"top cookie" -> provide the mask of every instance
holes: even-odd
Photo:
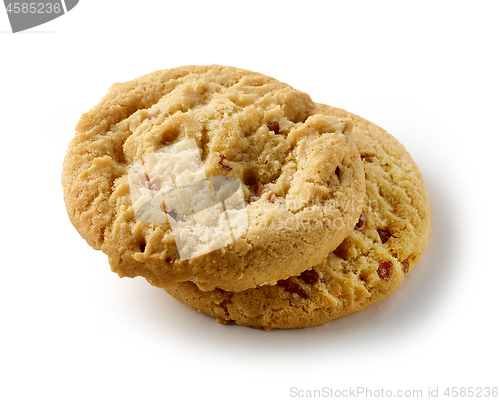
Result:
[[[153,73],[126,83],[115,84],[96,107],[81,117],[64,162],[62,181],[67,211],[73,224],[90,245],[108,254],[111,267],[121,276],[144,276],[151,284],[161,287],[175,282],[192,281],[202,290],[222,289],[230,291],[240,291],[294,276],[322,261],[352,230],[361,212],[365,193],[364,172],[357,148],[350,134],[352,123],[350,119],[323,115],[308,95],[274,79],[254,72],[222,66],[187,66]]]

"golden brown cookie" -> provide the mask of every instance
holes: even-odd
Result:
[[[91,246],[107,254],[112,270],[126,277],[144,276],[152,285],[163,287],[176,282],[191,281],[204,291],[219,288],[230,291],[241,291],[299,274],[319,263],[349,234],[359,218],[365,193],[364,171],[356,145],[350,134],[352,124],[351,119],[321,114],[308,95],[270,77],[237,68],[216,66],[188,66],[152,73],[129,82],[115,84],[97,106],[82,116],[65,158],[62,179],[66,206],[71,222]]]
[[[298,328],[319,325],[340,317],[359,311],[389,295],[398,288],[421,257],[429,241],[431,225],[431,209],[425,183],[415,163],[401,144],[384,130],[360,117],[339,109],[323,105],[317,105],[322,113],[352,119],[354,123],[353,133],[365,168],[367,193],[363,212],[353,231],[334,252],[312,269],[294,277],[279,281],[277,285],[261,287],[240,292],[229,292],[218,289],[210,292],[200,291],[195,284],[186,282],[166,287],[167,291],[176,298],[192,308],[214,317],[221,323],[234,322],[239,324],[268,330],[275,328]]]

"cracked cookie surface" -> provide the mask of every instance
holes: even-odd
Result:
[[[353,134],[360,152],[366,174],[366,196],[363,211],[354,229],[335,251],[312,269],[272,285],[265,286],[240,292],[230,292],[219,290],[204,292],[192,283],[187,282],[169,286],[166,290],[177,299],[194,309],[216,318],[219,323],[235,322],[242,325],[269,330],[275,328],[301,328],[323,324],[334,319],[354,313],[388,296],[398,288],[421,257],[429,241],[431,228],[431,208],[424,180],[418,168],[403,146],[384,130],[360,117],[340,109],[318,104],[320,112],[344,118],[351,118],[354,123]]]
[[[81,117],[64,161],[62,180],[66,207],[72,223],[89,245],[107,254],[112,270],[124,277],[144,276],[152,285],[162,287],[178,282],[192,281],[203,290],[223,289],[229,291],[240,291],[294,276],[320,262],[346,237],[358,220],[363,204],[365,185],[362,162],[351,134],[351,119],[323,114],[308,95],[265,75],[235,68],[218,66],[187,66],[152,73],[129,82],[114,84],[99,104]]]

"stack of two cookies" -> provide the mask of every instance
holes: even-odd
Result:
[[[237,68],[216,66],[190,66],[156,72],[126,83],[115,84],[97,106],[82,116],[65,158],[62,179],[67,212],[74,226],[92,247],[107,253],[112,270],[124,277],[142,276],[190,307],[214,317],[221,323],[231,322],[263,329],[309,327],[356,312],[392,293],[400,285],[422,255],[430,236],[430,206],[423,178],[405,148],[381,128],[341,109],[314,103],[308,95],[270,77]]]

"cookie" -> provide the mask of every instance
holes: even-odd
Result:
[[[265,75],[235,68],[218,66],[188,66],[152,73],[129,82],[115,84],[97,106],[81,117],[64,161],[62,179],[66,208],[71,221],[83,238],[93,247],[107,253],[112,270],[122,277],[144,276],[154,286],[164,287],[173,283],[191,281],[203,290],[242,291],[296,275],[321,262],[350,232],[359,219],[365,194],[364,170],[357,148],[351,135],[352,121],[348,118],[322,114],[308,95]]]
[[[425,183],[415,163],[402,145],[384,130],[360,117],[340,109],[318,104],[320,112],[344,118],[351,118],[355,124],[353,134],[360,152],[366,174],[366,197],[362,214],[353,231],[337,249],[312,269],[272,285],[265,286],[240,292],[229,292],[218,289],[210,292],[201,291],[194,283],[184,282],[164,288],[177,299],[194,309],[216,318],[219,323],[235,322],[242,325],[269,330],[275,328],[300,328],[318,325],[356,312],[386,297],[396,290],[408,275],[422,255],[429,241],[431,226],[431,209]]]

